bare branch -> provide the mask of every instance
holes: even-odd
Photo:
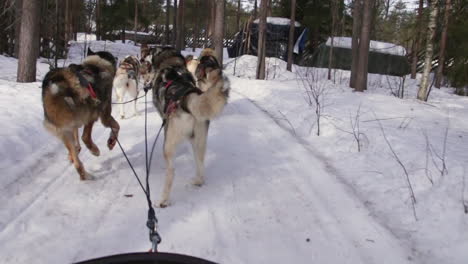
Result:
[[[427,133],[424,131],[423,133],[425,137],[426,147],[426,151],[425,168],[425,173],[426,177],[432,185],[434,184],[431,172],[430,171],[428,168],[429,161],[429,157],[430,155],[432,156],[429,139]]]
[[[384,129],[381,123],[377,118],[374,112],[374,116],[375,116],[381,130],[383,136],[386,143],[393,155],[398,164],[400,165],[404,172],[406,177],[406,181],[409,189],[410,191],[410,196],[412,203],[413,213],[416,221],[418,221],[415,205],[416,204],[416,200],[412,185],[410,179],[409,180],[409,175],[406,168],[394,150],[387,137],[386,136]]]
[[[282,120],[285,120],[289,125],[294,135],[297,136],[296,132],[293,126],[287,117],[279,110],[277,111],[282,115],[284,119]]]
[[[465,197],[465,185],[466,187],[465,178],[465,168],[463,168],[462,181],[462,202],[464,209],[464,213],[467,214],[468,214],[468,201]]]

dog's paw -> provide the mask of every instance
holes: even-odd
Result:
[[[156,207],[161,208],[165,208],[169,206],[170,206],[170,202],[167,200],[163,200],[156,204]]]
[[[99,156],[100,155],[100,151],[98,147],[97,146],[93,144],[94,145],[90,148],[90,152],[95,156]]]
[[[191,181],[192,185],[199,187],[203,185],[204,183],[204,182],[203,178],[196,177],[197,178],[193,178]]]
[[[112,150],[114,147],[117,141],[116,137],[112,136],[108,139],[107,143],[107,147],[108,145],[109,150]]]
[[[87,172],[85,172],[84,177],[85,178],[81,178],[81,174],[80,177],[80,179],[83,181],[91,181],[96,180],[96,177],[93,175]]]

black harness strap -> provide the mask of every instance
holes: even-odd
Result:
[[[156,137],[154,141],[153,146],[149,160],[148,160],[147,137],[147,108],[146,91],[145,93],[145,141],[146,163],[145,161],[146,169],[146,189],[143,185],[121,144],[116,136],[116,140],[131,169],[139,184],[142,190],[145,194],[148,205],[148,216],[146,224],[149,230],[149,239],[152,244],[152,252],[157,252],[157,245],[162,241],[160,236],[157,230],[157,225],[158,221],[156,217],[155,211],[152,205],[150,193],[149,177],[151,162],[155,145],[159,137],[160,133],[165,125],[165,120],[162,124]]]

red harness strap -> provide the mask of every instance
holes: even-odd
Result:
[[[177,107],[177,103],[174,101],[170,101],[168,105],[166,110],[166,114],[167,116],[171,115],[175,111]],[[173,82],[174,81],[170,80],[166,83],[165,88],[166,89],[168,89]]]
[[[166,89],[174,82],[171,80],[169,80],[165,86],[165,90]]]
[[[88,83],[88,84],[87,88],[92,98],[97,98],[97,96],[91,84],[92,83]]]

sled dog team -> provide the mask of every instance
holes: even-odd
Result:
[[[230,88],[228,79],[222,74],[222,68],[211,49],[205,49],[197,59],[183,57],[181,53],[170,47],[150,49],[146,46],[142,46],[140,60],[135,56],[127,56],[117,66],[117,59],[111,53],[104,51],[94,52],[88,48],[87,56],[81,64],[72,64],[67,67],[54,69],[47,73],[42,84],[42,97],[44,112],[44,127],[62,141],[68,151],[69,160],[75,167],[81,180],[91,179],[78,155],[81,149],[78,129],[84,126],[81,140],[94,156],[100,156],[100,151],[92,139],[93,124],[99,119],[105,127],[111,129],[106,145],[111,151],[116,144],[120,128],[119,124],[112,116],[112,91],[114,88],[119,105],[121,118],[125,118],[124,107],[124,99],[126,92],[130,95],[135,114],[137,114],[136,105],[140,86],[144,86],[151,89],[154,105],[164,122],[164,133],[163,154],[166,164],[166,177],[161,199],[157,206],[164,207],[169,206],[169,198],[174,176],[174,168],[173,163],[176,147],[185,140],[189,140],[193,148],[196,170],[193,184],[200,186],[204,183],[204,162],[209,124],[211,119],[220,114],[227,102]],[[140,85],[140,78],[144,83]]]

